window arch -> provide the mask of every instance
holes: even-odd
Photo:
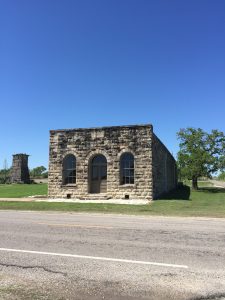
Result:
[[[129,153],[123,153],[120,160],[120,184],[134,184],[134,158],[133,154]]]
[[[95,155],[92,159],[92,164],[95,165],[107,165],[107,161],[104,155],[100,154]]]
[[[68,184],[72,184],[76,183],[76,158],[73,154],[69,154],[64,158],[63,163],[63,183],[64,185]]]

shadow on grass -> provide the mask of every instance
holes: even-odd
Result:
[[[197,191],[209,193],[225,193],[225,188],[215,187],[202,187],[197,190]]]
[[[158,199],[159,200],[190,200],[190,193],[191,191],[189,186],[183,185],[181,187],[180,185],[177,189],[165,194],[161,195]]]

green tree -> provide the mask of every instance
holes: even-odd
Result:
[[[4,184],[9,182],[10,180],[10,168],[8,168],[8,164],[6,158],[3,163],[3,169],[0,170],[0,183],[4,183]]]
[[[43,166],[39,166],[35,168],[34,168],[30,171],[30,175],[32,178],[41,177],[42,177],[42,176],[46,170],[47,169]]]
[[[223,172],[219,174],[218,179],[221,180],[225,181],[225,172]]]
[[[178,166],[180,170],[181,176],[192,180],[192,189],[198,189],[198,178],[203,176],[207,177],[211,177],[212,174],[217,171],[223,171],[225,168],[225,138],[224,133],[217,130],[212,130],[211,133],[208,133],[199,128],[197,129],[190,127],[185,129],[181,129],[177,134],[178,138],[180,141],[180,149],[178,153]]]

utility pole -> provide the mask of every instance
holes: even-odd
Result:
[[[8,164],[6,159],[5,158],[3,163],[4,177],[4,183],[6,183],[7,179]]]

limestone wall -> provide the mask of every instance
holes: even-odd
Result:
[[[153,141],[152,150],[152,156],[153,158],[152,163],[153,177],[153,197],[156,198],[160,196],[160,195],[176,188],[177,184],[177,172],[176,161],[168,150],[155,134],[153,134],[152,143]]]
[[[50,198],[68,197],[82,199],[99,199],[103,198],[107,199],[111,198],[122,199],[128,194],[129,199],[147,199],[151,200],[153,198],[152,179],[152,144],[151,140],[152,136],[152,125],[139,125],[135,126],[120,126],[85,129],[57,130],[50,131],[49,168],[49,180],[48,178],[49,188],[48,193]],[[103,194],[89,194],[89,163],[95,154],[103,154],[107,160],[107,192]],[[120,156],[125,152],[129,152],[133,154],[135,158],[135,180],[134,184],[120,185]],[[63,185],[62,174],[62,168],[63,158],[68,154],[75,154],[77,163],[76,180],[76,184],[72,185]]]

